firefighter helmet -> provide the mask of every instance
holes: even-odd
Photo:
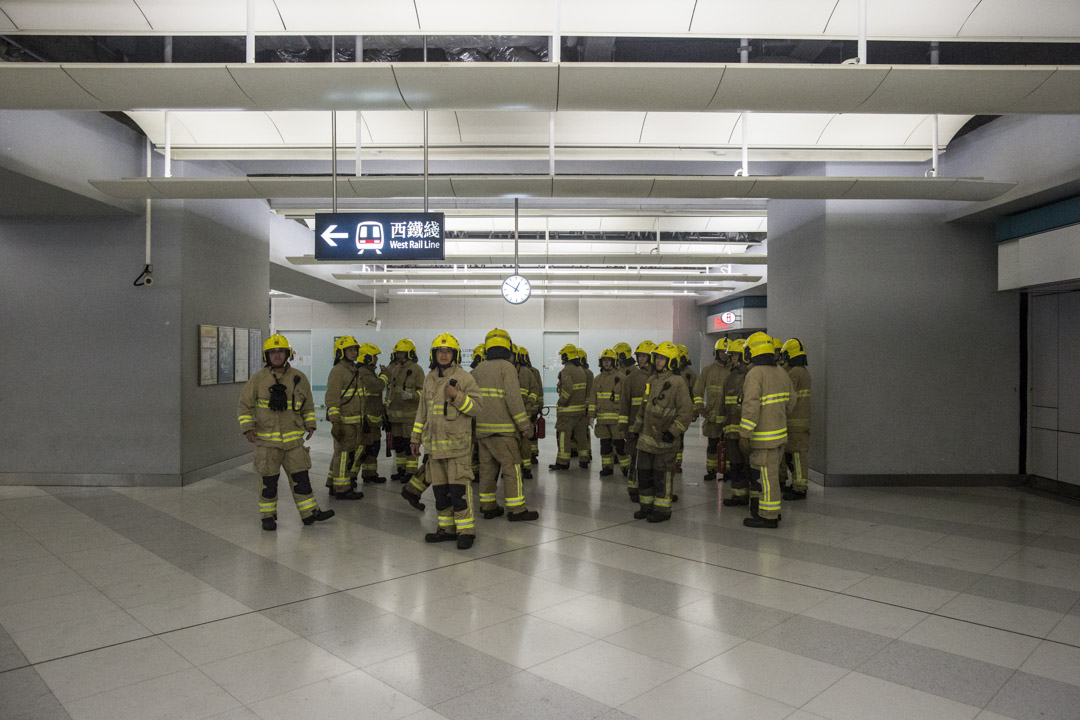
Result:
[[[737,359],[742,359],[743,350],[746,342],[742,339],[731,340],[728,346],[727,352],[733,357]]]
[[[588,359],[586,351],[581,347],[577,347],[577,357],[583,361],[587,361]]]
[[[263,343],[263,356],[265,364],[268,366],[270,365],[268,354],[269,351],[275,349],[285,349],[288,353],[288,359],[292,361],[294,354],[288,340],[284,335],[278,334],[273,334]]]
[[[774,353],[774,346],[773,339],[764,332],[754,332],[746,341],[743,350],[744,356],[748,359]]]
[[[654,364],[657,356],[663,356],[667,361],[668,369],[674,370],[677,366],[679,356],[679,352],[677,346],[670,342],[666,341],[655,346],[652,353]]]
[[[774,355],[775,354],[779,355],[782,350],[783,342],[779,337],[772,337],[771,339],[774,351]]]
[[[433,340],[430,351],[430,360],[433,368],[437,363],[435,353],[438,348],[450,348],[453,352],[452,364],[460,361],[461,352],[459,343],[455,336],[449,333],[441,333]]]
[[[344,351],[350,347],[355,347],[359,348],[360,344],[352,335],[344,335],[334,341],[334,358],[335,362],[344,359]]]
[[[647,354],[651,355],[658,345],[649,340],[643,340],[637,347],[634,354]]]
[[[781,357],[786,360],[806,355],[805,347],[800,339],[793,338],[786,341],[783,345],[781,351]]]
[[[487,333],[483,347],[485,358],[488,351],[497,347],[506,349],[508,351],[512,351],[512,342],[510,336],[507,331],[497,328],[495,328]]]
[[[380,348],[372,343],[363,343],[359,349],[358,360],[361,364],[370,365],[376,364],[378,356],[381,352]]]
[[[394,353],[401,352],[405,352],[409,360],[416,363],[418,358],[415,345],[409,338],[403,338],[394,346],[393,351]]]
[[[568,343],[559,350],[559,356],[563,362],[567,362],[576,358],[577,356],[577,347]]]
[[[629,360],[633,352],[633,348],[626,342],[620,342],[615,344],[612,349],[617,356],[617,360]]]

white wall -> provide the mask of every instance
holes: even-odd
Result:
[[[998,244],[998,290],[1025,288],[1048,284],[1080,280],[1080,224],[1076,224]]]
[[[378,332],[364,324],[372,315],[372,305],[364,303],[330,304],[299,298],[284,298],[272,300],[272,326],[277,332],[311,331],[313,353],[312,384],[319,399],[332,363],[332,345],[335,335],[352,334],[362,342],[373,342],[383,350],[381,361],[388,362],[393,345],[404,336],[416,343],[422,366],[426,367],[425,357],[435,336],[444,331],[455,334],[467,356],[474,346],[482,343],[487,332],[495,326],[509,331],[515,343],[529,348],[535,366],[542,362],[544,332],[579,332],[578,345],[584,348],[593,368],[601,351],[621,341],[635,345],[646,338],[657,342],[673,338],[674,304],[671,299],[535,299],[514,307],[500,298],[442,298],[394,300],[377,305],[377,315],[382,324]]]

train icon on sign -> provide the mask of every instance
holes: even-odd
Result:
[[[725,312],[721,315],[721,319],[724,324],[729,325],[733,324],[736,320],[736,316],[734,312],[727,311],[729,312]]]
[[[373,221],[360,222],[356,225],[355,240],[358,253],[362,255],[365,250],[374,250],[377,254],[381,254],[385,241],[385,235],[382,223]]]

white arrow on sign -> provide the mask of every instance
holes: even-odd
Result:
[[[346,239],[350,236],[348,232],[339,232],[337,233],[333,232],[337,227],[337,225],[329,225],[320,237],[332,247],[337,247],[337,245],[334,241],[334,239]]]

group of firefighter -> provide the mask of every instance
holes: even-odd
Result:
[[[613,476],[618,465],[639,518],[655,524],[671,518],[675,476],[681,472],[683,435],[699,416],[708,442],[705,481],[725,480],[731,489],[722,505],[749,507],[746,527],[777,528],[782,500],[806,499],[810,420],[810,383],[805,346],[796,338],[783,342],[759,331],[744,340],[721,339],[714,345],[713,362],[697,375],[685,346],[644,340],[634,349],[623,341],[599,354],[599,373],[592,372],[585,351],[571,344],[561,347],[555,430],[559,449],[550,470],[568,471],[575,456],[580,468],[590,468],[591,433],[600,441],[600,477]],[[403,483],[402,496],[418,511],[426,508],[420,497],[430,485],[438,514],[438,528],[424,537],[429,542],[455,541],[461,550],[471,547],[475,538],[475,508],[484,519],[537,520],[539,512],[527,509],[525,482],[538,458],[537,431],[543,432],[544,391],[540,371],[532,366],[528,350],[513,343],[508,332],[495,327],[472,352],[472,371],[462,368],[462,349],[453,334],[440,333],[431,344],[427,373],[420,367],[414,342],[404,338],[394,346],[390,365],[379,365],[380,347],[345,334],[334,342],[334,364],[327,381],[325,405],[334,445],[326,483],[331,499],[361,500],[361,484],[386,483],[377,470],[383,435],[397,459],[392,479]],[[255,468],[261,478],[259,500],[263,529],[276,529],[278,476],[285,468],[297,508],[305,525],[331,518],[335,511],[320,509],[310,486],[310,453],[304,443],[316,429],[313,393],[305,375],[288,364],[293,353],[285,336],[274,334],[263,345],[265,368],[246,381],[237,410],[241,429],[255,446]],[[502,478],[504,507],[497,503],[497,482]]]

